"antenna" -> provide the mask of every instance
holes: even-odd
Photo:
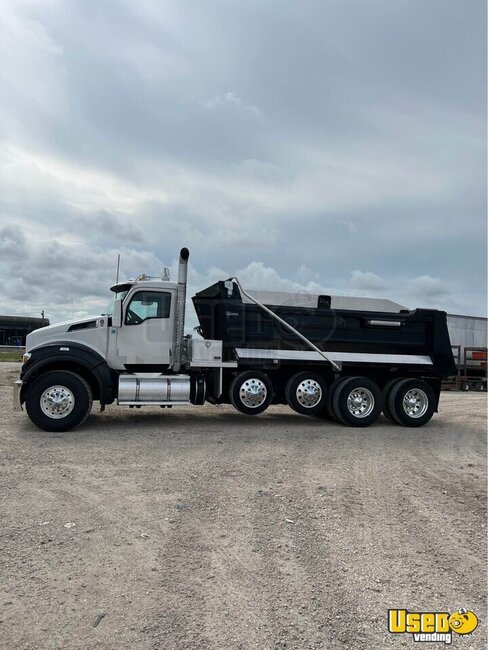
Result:
[[[120,254],[119,252],[117,259],[116,279],[116,284],[118,284],[119,280],[120,261]]]

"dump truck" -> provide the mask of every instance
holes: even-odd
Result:
[[[184,247],[180,252],[177,281],[143,275],[111,286],[112,300],[103,314],[43,327],[28,335],[20,376],[14,386],[14,408],[24,408],[32,422],[45,431],[65,431],[81,424],[88,416],[95,400],[103,411],[108,404],[130,407],[232,404],[239,412],[253,417],[264,412],[270,404],[286,404],[300,415],[334,419],[347,426],[368,427],[383,413],[393,424],[416,428],[428,423],[438,408],[441,380],[453,373],[454,363],[444,312],[424,309],[408,310],[381,300],[363,299],[359,307],[338,296],[249,292],[235,276],[218,282],[196,293],[192,299],[199,324],[194,334],[185,334],[185,320],[189,251]]]

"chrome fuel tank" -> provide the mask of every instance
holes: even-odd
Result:
[[[189,375],[159,375],[155,376],[121,375],[119,379],[118,400],[118,404],[125,405],[140,405],[147,404],[163,405],[190,404],[190,393],[191,387]]]

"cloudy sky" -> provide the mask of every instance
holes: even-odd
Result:
[[[117,252],[122,254],[122,276],[159,272],[164,265],[172,267],[181,245],[190,247],[192,289],[236,273],[248,288],[313,291],[391,298],[409,307],[430,306],[456,313],[486,314],[486,0],[148,0],[3,0],[0,16],[0,313],[36,314],[44,308],[51,321],[97,311],[107,302],[108,287],[114,278]]]

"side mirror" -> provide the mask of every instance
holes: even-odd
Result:
[[[112,322],[112,327],[119,328],[122,324],[122,300],[120,299],[115,300],[113,305]]]

